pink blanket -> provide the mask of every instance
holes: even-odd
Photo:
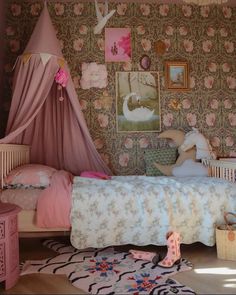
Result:
[[[71,224],[70,223],[71,197],[73,176],[72,174],[63,170],[55,172],[52,176],[51,183],[49,187],[42,191],[38,200],[37,207],[37,226],[45,228],[53,228],[57,227],[64,228],[70,228]]]

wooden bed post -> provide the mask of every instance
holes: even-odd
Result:
[[[231,182],[236,182],[236,161],[232,159],[228,158],[226,159],[214,160],[206,159],[202,159],[202,163],[207,167],[208,167],[208,175],[211,177],[221,178],[227,180]]]
[[[23,165],[29,163],[30,153],[30,147],[26,145],[8,144],[0,144],[0,181],[1,189],[3,188],[4,182],[4,177],[13,169],[21,165]]]

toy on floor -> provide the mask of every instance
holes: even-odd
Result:
[[[129,250],[129,251],[132,255],[134,259],[137,259],[149,261],[156,265],[160,259],[160,255],[154,252],[141,251],[137,250]]]
[[[168,250],[165,258],[156,264],[159,266],[166,268],[171,268],[173,265],[181,263],[180,262],[181,255],[180,252],[180,234],[177,232],[171,232],[173,231],[166,233],[167,245]]]

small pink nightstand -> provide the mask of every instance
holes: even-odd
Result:
[[[12,204],[6,203],[0,203],[0,282],[5,281],[5,289],[9,289],[13,287],[17,281],[19,277],[19,248],[18,231],[18,227],[17,214],[21,209],[17,206]]]

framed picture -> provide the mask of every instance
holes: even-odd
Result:
[[[165,80],[166,88],[169,90],[177,90],[181,91],[188,90],[189,88],[189,81],[188,64],[187,62],[175,61],[167,61],[165,65]]]
[[[126,62],[131,61],[131,29],[129,28],[105,28],[105,62]]]
[[[151,65],[151,60],[149,56],[147,55],[143,55],[140,59],[140,67],[145,70],[149,70]]]
[[[160,97],[160,91],[159,72],[143,72],[116,72],[116,107],[117,129],[118,132],[159,132],[161,129],[161,120]]]

